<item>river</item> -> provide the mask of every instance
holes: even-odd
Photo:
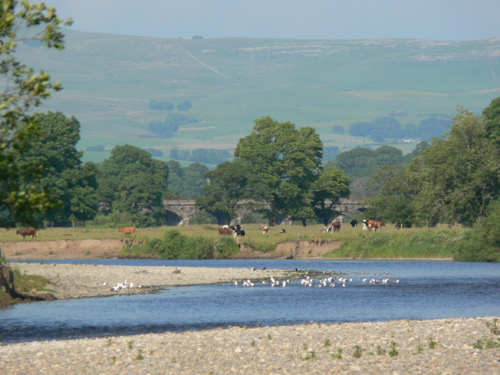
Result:
[[[484,263],[412,261],[374,261],[238,260],[180,260],[172,261],[150,260],[66,260],[52,262],[119,265],[213,267],[295,269],[342,273],[345,283],[335,280],[335,287],[319,287],[318,281],[311,287],[302,287],[300,280],[293,280],[285,287],[272,287],[268,284],[256,283],[254,287],[236,286],[232,283],[183,287],[166,287],[156,294],[63,300],[20,304],[0,309],[0,332],[4,343],[85,337],[96,337],[170,331],[178,332],[229,326],[259,326],[299,324],[312,322],[333,323],[346,322],[500,316],[500,263]]]

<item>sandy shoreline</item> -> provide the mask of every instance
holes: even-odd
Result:
[[[46,288],[58,299],[80,298],[115,295],[120,294],[135,294],[152,292],[162,287],[171,286],[179,286],[209,284],[239,281],[250,279],[254,280],[273,277],[278,278],[288,277],[295,271],[230,268],[188,267],[146,266],[120,266],[98,265],[72,264],[26,263],[13,263],[12,266],[19,269],[23,273],[43,276],[50,280],[50,284]],[[128,284],[133,283],[133,287],[115,291],[111,289],[119,283],[124,283]]]

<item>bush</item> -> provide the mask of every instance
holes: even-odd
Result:
[[[216,254],[220,257],[225,258],[231,255],[239,252],[239,248],[236,242],[233,238],[225,236],[224,237],[218,238],[215,242],[215,250]]]
[[[464,240],[459,243],[457,249],[454,254],[454,259],[462,261],[475,261],[500,262],[500,228],[498,224],[500,217],[500,201],[497,201],[490,206],[488,216],[484,217],[477,222],[469,232],[465,235]]]
[[[151,239],[146,242],[144,249],[146,253],[158,255],[163,259],[212,259],[214,256],[214,247],[213,240],[199,236],[197,237],[189,237],[185,236],[175,229],[166,232],[162,238]]]

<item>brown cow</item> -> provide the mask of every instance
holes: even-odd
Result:
[[[382,221],[372,220],[368,220],[367,224],[369,232],[370,230],[371,232],[371,228],[374,228],[375,231],[377,231],[377,228],[380,232],[382,226],[386,226],[386,223]]]
[[[219,231],[219,235],[232,235],[232,231],[223,227],[221,228],[219,228],[218,233]]]
[[[335,221],[334,220],[331,224],[332,228],[333,226],[333,231],[340,231],[341,226],[341,222]]]
[[[268,234],[268,227],[265,225],[263,225],[262,224],[261,229],[263,232],[263,234]]]
[[[31,235],[33,240],[36,236],[37,238],[36,228],[27,228],[25,229],[21,229],[16,231],[16,234],[19,234],[23,236],[23,240],[25,240],[25,236],[27,236]]]
[[[134,226],[132,227],[122,227],[118,229],[118,231],[123,233],[124,235],[129,234],[131,234],[135,236],[136,232],[136,227]]]
[[[324,228],[324,231],[325,233],[337,231],[339,232],[341,227],[341,223],[337,221],[333,221],[331,224]]]

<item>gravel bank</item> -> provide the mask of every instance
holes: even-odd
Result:
[[[198,374],[364,374],[483,374],[495,375],[500,374],[500,348],[485,349],[486,341],[498,343],[499,337],[487,326],[493,324],[494,318],[447,319],[423,321],[393,321],[378,323],[312,324],[293,326],[218,329],[194,332],[153,334],[92,339],[25,343],[0,346],[0,371],[6,374]],[[484,349],[474,348],[479,339]],[[356,351],[361,356],[355,357]]]
[[[52,282],[47,286],[56,298],[61,299],[106,296],[118,294],[129,294],[146,293],[154,291],[163,286],[175,286],[209,284],[228,282],[239,280],[266,278],[273,276],[277,278],[284,278],[295,271],[230,268],[184,267],[117,266],[70,264],[15,263],[11,265],[22,273],[44,276]],[[133,282],[133,288],[121,289],[114,292],[110,289],[118,283],[124,283],[126,280],[128,285]]]

